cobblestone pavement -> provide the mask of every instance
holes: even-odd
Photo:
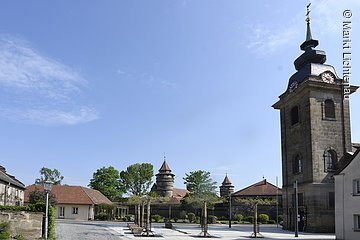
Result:
[[[126,226],[126,223],[116,222],[81,221],[71,220],[56,220],[56,240],[114,240],[123,239],[160,240],[166,239],[173,240],[182,240],[191,239],[193,240],[204,239],[199,236],[201,230],[198,225],[190,224],[174,224],[176,230],[166,229],[164,228],[164,224],[153,224],[152,229],[156,235],[155,237],[142,237],[132,235]],[[227,225],[213,224],[215,225],[209,225],[209,233],[213,237],[209,239],[222,239],[231,240],[248,239],[252,231],[252,225],[234,225],[230,230]],[[318,234],[300,233],[298,238],[295,238],[293,232],[285,231],[273,225],[265,225],[260,227],[260,231],[264,239],[324,239],[335,239],[334,234]]]

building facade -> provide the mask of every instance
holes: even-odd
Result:
[[[65,219],[88,220],[94,220],[96,213],[96,206],[103,205],[112,205],[113,203],[106,197],[102,193],[97,190],[79,186],[75,186],[53,185],[51,192],[55,197],[56,203],[55,208],[56,210],[55,217],[59,219]],[[25,196],[25,202],[29,202],[29,194],[33,191],[37,190],[44,191],[43,185],[31,185],[26,187]]]
[[[338,171],[335,175],[335,227],[336,239],[347,240],[356,240],[360,239],[360,150],[359,148],[349,159]]]
[[[24,204],[24,195],[25,185],[13,176],[7,173],[5,167],[4,167],[0,165],[0,205],[5,205],[20,206]]]
[[[348,95],[356,91],[357,87],[349,86],[345,97],[343,79],[339,78],[333,66],[325,64],[326,56],[324,51],[316,49],[318,41],[313,39],[310,30],[310,19],[307,17],[307,30],[306,39],[299,48],[304,51],[294,62],[296,73],[290,77],[286,91],[280,96],[278,101],[272,106],[280,111],[282,156],[283,207],[284,229],[294,229],[296,219],[299,220],[299,231],[320,232],[335,232],[335,202],[334,173],[336,169],[338,160],[346,153],[352,150],[350,127],[350,117]],[[294,186],[297,182],[299,214],[298,219],[295,215],[295,201]]]

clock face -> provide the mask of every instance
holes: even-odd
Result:
[[[329,72],[325,72],[321,74],[321,77],[324,82],[329,83],[334,83],[335,79],[335,77],[333,73]]]

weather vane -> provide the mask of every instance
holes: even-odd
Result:
[[[310,21],[310,15],[309,17],[311,10],[310,9],[311,1],[307,6],[306,21],[307,22],[309,23]]]

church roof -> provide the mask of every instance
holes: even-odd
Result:
[[[348,153],[343,157],[340,159],[338,163],[339,167],[337,171],[336,170],[335,175],[339,175],[355,158],[360,152],[360,148],[359,148],[353,153]]]
[[[232,194],[232,196],[237,197],[253,197],[272,196],[280,195],[282,194],[282,190],[274,185],[270,183],[265,179],[261,181],[247,187],[236,192]]]
[[[360,143],[352,143],[352,152],[356,152],[356,150],[360,148]]]

